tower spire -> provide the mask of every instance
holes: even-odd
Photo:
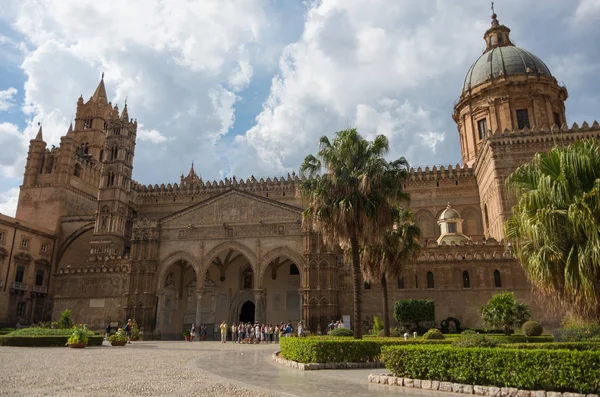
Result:
[[[106,91],[103,79],[104,77],[104,72],[103,73],[102,71],[101,80],[96,89],[92,97],[93,102],[101,102],[105,104],[108,104]]]
[[[43,141],[42,128],[42,126],[40,122],[38,122],[39,129],[37,134],[35,138],[35,140]]]

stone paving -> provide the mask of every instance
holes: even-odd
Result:
[[[27,395],[72,396],[76,395],[97,396],[117,395],[126,396],[171,396],[190,395],[240,397],[285,396],[364,396],[368,394],[431,397],[449,397],[457,394],[391,387],[368,383],[368,374],[375,372],[384,372],[384,369],[301,371],[288,368],[275,363],[271,354],[278,349],[278,345],[239,345],[231,343],[223,344],[216,342],[135,342],[122,348],[106,346],[85,349],[0,347],[0,396]]]

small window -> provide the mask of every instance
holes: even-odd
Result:
[[[25,316],[26,302],[25,302],[22,301],[17,303],[17,309],[16,316],[19,317],[23,317]]]
[[[36,273],[35,285],[37,286],[41,286],[43,285],[44,277],[44,270],[40,269],[38,269]]]
[[[369,281],[365,281],[364,284],[364,289],[366,290],[371,289],[371,285]]]
[[[457,224],[453,222],[449,222],[447,225],[448,233],[457,233]]]
[[[15,282],[22,283],[24,279],[25,269],[25,267],[23,266],[18,266],[16,270],[15,281]]]
[[[480,140],[484,139],[485,136],[487,132],[487,119],[484,118],[477,121],[477,122],[479,137]]]
[[[417,289],[419,288],[418,279],[418,275],[415,274],[415,288]]]
[[[398,287],[398,289],[403,289],[405,288],[404,283],[404,278],[402,277],[398,277],[397,283]]]
[[[28,249],[29,244],[29,240],[27,239],[22,239],[21,246],[21,247],[26,249],[27,247]]]
[[[429,289],[433,289],[434,287],[434,276],[432,272],[430,270],[427,274],[427,288]]]
[[[498,44],[502,44],[503,42],[503,37],[502,35],[498,35],[497,38]]]
[[[555,125],[560,127],[561,125],[561,121],[559,113],[555,112],[553,113],[554,123]]]
[[[495,270],[494,273],[494,279],[495,287],[497,288],[501,288],[502,286],[501,278],[501,274],[500,274],[499,270]]]
[[[297,264],[291,264],[289,274],[292,275],[300,275],[299,270],[296,265]]]
[[[464,272],[463,270],[463,288],[470,288],[470,277],[469,272],[465,270]]]
[[[530,126],[528,114],[528,110],[526,109],[517,109],[516,112],[517,119],[518,129],[530,128]]]
[[[41,252],[45,253],[46,251],[47,253],[48,245],[46,244],[42,244],[41,247]]]

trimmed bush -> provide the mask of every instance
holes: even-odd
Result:
[[[478,334],[467,334],[457,339],[453,342],[453,346],[460,347],[494,347],[498,345],[498,341],[495,339],[484,335]]]
[[[71,318],[71,312],[69,309],[66,309],[61,313],[61,317],[59,321],[59,327],[62,328],[67,329],[72,327],[74,323],[72,319]]]
[[[43,336],[27,336],[23,335],[19,336],[3,336],[0,340],[0,345],[3,346],[37,347],[65,347],[65,346],[70,336],[65,335]],[[104,338],[101,336],[90,336],[88,339],[88,346],[101,346]]]
[[[600,351],[600,343],[586,342],[554,342],[552,343],[525,343],[503,344],[502,347],[504,348],[519,349],[552,349],[579,350],[577,351],[595,350]]]
[[[487,335],[496,340],[500,343],[550,343],[554,341],[554,339],[551,335],[546,335],[530,337],[523,335],[499,336],[501,335]]]
[[[399,345],[426,344],[449,344],[449,341],[441,340],[434,340],[424,341],[421,339],[409,339],[407,342],[402,339],[386,338],[371,338],[360,340],[349,338],[309,337],[305,338],[281,338],[280,343],[280,354],[283,358],[303,363],[330,363],[363,362],[379,361],[380,354],[382,346]]]
[[[470,330],[466,330],[462,331],[460,335],[476,335],[477,333],[476,331],[472,330],[468,329]]]
[[[349,329],[345,328],[336,328],[331,331],[330,331],[329,335],[335,337],[346,337],[353,336],[353,331]]]
[[[441,331],[435,328],[433,328],[429,330],[423,335],[423,339],[444,339],[444,336]]]
[[[13,331],[8,336],[70,336],[74,330],[72,328],[66,329],[56,329],[46,328],[33,327],[29,328],[25,328]]]
[[[502,387],[510,387],[533,390],[565,391],[586,394],[600,392],[600,351],[580,351],[537,349],[471,348],[467,349],[444,346],[411,345],[413,346],[383,346],[381,357],[386,363],[386,367],[397,376],[418,379],[424,379],[467,384]]]
[[[394,328],[391,328],[390,331],[390,337],[395,337],[400,338],[398,337],[403,337],[404,333],[408,332],[407,331],[404,327],[398,327]],[[378,336],[380,337],[384,337],[384,330],[380,330]]]
[[[15,329],[14,328],[6,327],[1,329],[0,328],[0,332],[13,332]]]
[[[524,335],[529,336],[538,336],[542,335],[543,331],[543,327],[542,326],[539,322],[535,321],[526,321],[522,326],[522,331]]]

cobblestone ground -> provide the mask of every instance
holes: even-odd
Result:
[[[216,342],[135,342],[125,347],[112,347],[108,346],[80,349],[58,348],[32,348],[0,347],[0,396],[25,395],[72,396],[76,395],[97,396],[119,395],[124,396],[173,396],[188,395],[240,397],[285,396],[363,396],[368,394],[448,397],[445,393],[423,391],[367,384],[368,373],[386,371],[381,369],[351,370],[303,371],[290,369],[274,363],[271,357],[278,345],[239,345],[231,343],[223,344]]]

